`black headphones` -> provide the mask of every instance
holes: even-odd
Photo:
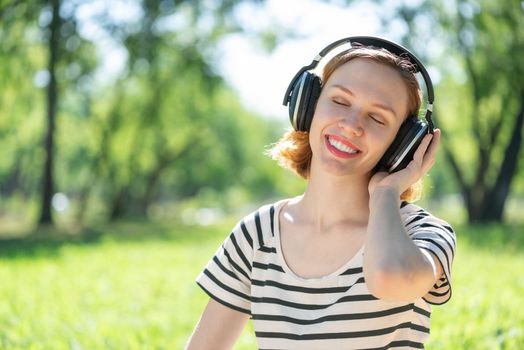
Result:
[[[427,71],[419,59],[405,48],[399,45],[381,38],[366,36],[354,36],[338,40],[325,47],[313,60],[309,65],[301,68],[296,74],[288,87],[282,104],[289,105],[289,117],[294,129],[298,131],[309,131],[314,114],[316,104],[322,88],[320,77],[310,71],[316,67],[321,59],[334,49],[344,44],[370,46],[385,49],[397,56],[408,59],[413,65],[416,73],[421,73],[426,86],[428,103],[423,121],[418,119],[417,115],[409,115],[401,126],[394,140],[377,165],[376,170],[381,171],[395,172],[405,168],[412,159],[416,150],[427,133],[433,133],[434,125],[431,117],[434,99],[433,85]]]

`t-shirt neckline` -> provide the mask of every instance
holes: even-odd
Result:
[[[303,277],[295,273],[288,265],[284,257],[281,244],[280,229],[280,214],[281,210],[293,197],[279,201],[277,204],[274,213],[274,226],[275,248],[281,265],[286,274],[304,283],[310,283],[321,282],[335,278],[337,278],[344,272],[353,267],[361,267],[362,265],[361,260],[363,255],[364,245],[347,261],[341,266],[334,271],[322,276],[316,277]]]

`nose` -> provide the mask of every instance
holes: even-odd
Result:
[[[362,136],[364,132],[360,115],[357,111],[353,111],[344,117],[340,119],[338,124],[339,128],[343,130],[346,133],[352,136]]]

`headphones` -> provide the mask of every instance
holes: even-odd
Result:
[[[377,48],[382,48],[397,56],[408,59],[413,65],[416,73],[421,73],[426,87],[428,102],[423,120],[419,120],[418,115],[409,115],[401,126],[395,138],[375,168],[376,171],[396,172],[406,167],[413,158],[415,152],[425,135],[434,131],[434,125],[431,117],[434,99],[433,85],[426,69],[417,57],[402,46],[381,38],[368,36],[354,36],[338,40],[325,47],[313,60],[309,65],[301,68],[296,74],[289,85],[284,96],[283,105],[288,105],[291,124],[295,130],[309,132],[317,102],[322,88],[320,77],[310,71],[318,65],[321,59],[334,49],[344,44],[370,46]]]

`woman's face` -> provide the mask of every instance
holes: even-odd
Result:
[[[397,71],[390,67],[365,58],[356,58],[342,65],[335,70],[324,85],[317,104],[309,135],[310,145],[313,153],[312,164],[312,172],[317,167],[321,167],[330,173],[337,175],[346,175],[353,174],[369,175],[393,140],[400,126],[407,116],[408,96],[407,87]]]

